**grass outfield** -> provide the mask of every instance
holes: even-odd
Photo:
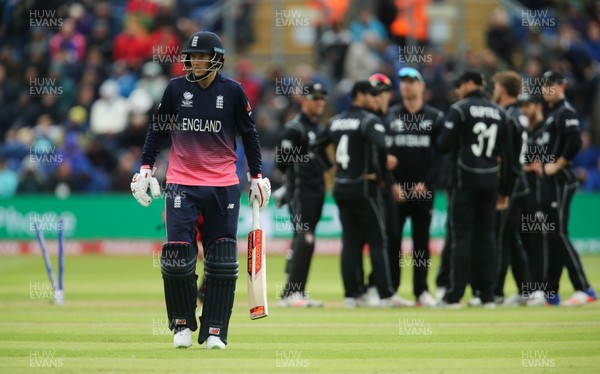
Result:
[[[240,277],[235,307],[230,327],[229,344],[226,351],[208,351],[197,344],[186,350],[173,350],[171,334],[167,328],[158,258],[87,256],[65,258],[65,305],[61,307],[49,304],[48,281],[40,256],[3,257],[0,262],[0,373],[45,372],[70,373],[156,373],[335,372],[369,373],[426,372],[484,373],[491,372],[600,372],[600,304],[574,308],[515,308],[446,310],[418,309],[365,309],[347,310],[342,307],[342,288],[338,257],[321,256],[314,259],[309,285],[311,297],[325,301],[325,308],[300,310],[277,308],[276,293],[282,288],[284,257],[268,257],[270,314],[268,318],[250,322],[246,301],[246,277]],[[600,288],[600,256],[587,256],[583,261],[592,283]],[[411,271],[404,271],[401,295],[410,297]],[[572,289],[565,272],[560,295],[565,298],[571,295]],[[514,281],[507,281],[507,291],[514,291]],[[438,264],[435,257],[432,268],[437,270]]]

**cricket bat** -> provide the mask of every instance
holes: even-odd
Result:
[[[248,280],[248,300],[250,312],[250,318],[253,320],[265,317],[268,315],[266,278],[266,263],[265,246],[263,232],[260,228],[259,217],[259,206],[257,201],[254,201],[252,207],[252,229],[248,235],[248,256],[247,260]]]

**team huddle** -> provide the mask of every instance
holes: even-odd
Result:
[[[459,99],[446,114],[424,103],[425,80],[417,69],[406,67],[398,72],[402,102],[390,107],[393,89],[390,78],[380,73],[353,84],[351,108],[333,117],[324,129],[321,125],[327,91],[317,82],[303,88],[301,113],[283,127],[279,151],[299,153],[291,159],[302,162],[280,162],[276,165],[286,176],[284,187],[273,194],[280,205],[287,202],[290,212],[304,221],[295,227],[291,254],[287,259],[285,288],[279,305],[286,307],[323,306],[307,296],[306,285],[315,244],[315,233],[325,198],[324,172],[334,167],[333,196],[338,206],[342,229],[341,267],[346,307],[459,306],[467,285],[473,289],[473,303],[493,308],[498,302],[559,305],[558,289],[561,272],[565,266],[576,293],[564,304],[579,305],[598,299],[587,279],[578,255],[567,237],[569,206],[577,184],[569,165],[581,145],[579,126],[574,110],[564,99],[565,79],[558,73],[546,72],[543,93],[551,111],[544,115],[541,102],[531,97],[517,97],[522,84],[515,72],[500,72],[494,77],[494,104],[483,94],[484,78],[476,71],[464,72],[455,83]],[[242,139],[251,183],[247,202],[253,207],[256,224],[258,212],[268,205],[271,195],[270,181],[262,176],[261,147],[250,104],[241,85],[219,73],[225,62],[225,50],[217,34],[202,31],[192,35],[183,51],[184,75],[169,81],[155,117],[175,119],[174,123],[150,123],[145,141],[139,173],[132,176],[131,193],[142,206],[148,206],[160,193],[154,165],[163,143],[170,137],[171,143],[166,179],[165,217],[166,241],[162,248],[161,269],[167,314],[175,348],[192,347],[192,333],[199,329],[198,342],[210,349],[225,349],[239,269],[237,244],[240,192],[236,168],[236,136]],[[429,292],[427,281],[430,261],[429,235],[434,195],[434,181],[445,172],[449,175],[446,186],[449,203],[446,244],[436,282],[436,298]],[[399,296],[402,231],[408,217],[412,221],[413,292],[417,303]],[[503,300],[504,279],[510,265],[521,294]],[[199,293],[196,270],[200,238],[204,254],[204,279]],[[363,246],[368,245],[372,271],[367,277],[363,270]],[[196,320],[197,295],[203,297],[199,325]],[[330,160],[326,147],[333,145],[334,157]],[[267,315],[264,309],[255,316]]]
[[[569,164],[581,146],[579,124],[574,110],[564,97],[566,81],[558,72],[546,72],[541,90],[543,98],[522,94],[521,77],[514,71],[499,71],[493,78],[493,94],[489,99],[485,92],[485,78],[478,71],[465,71],[454,83],[458,99],[446,114],[424,103],[425,82],[418,70],[407,66],[399,71],[401,103],[390,107],[393,88],[390,79],[382,74],[373,74],[368,80],[356,82],[351,91],[352,104],[349,109],[331,118],[324,128],[319,127],[319,117],[323,114],[326,91],[319,83],[305,86],[300,115],[285,125],[278,152],[300,151],[310,156],[307,163],[277,163],[286,176],[284,187],[273,194],[280,204],[287,202],[291,213],[310,222],[295,232],[286,272],[287,280],[280,304],[287,307],[321,306],[322,302],[309,298],[305,289],[315,241],[315,228],[320,216],[325,192],[323,174],[332,165],[334,170],[333,196],[338,207],[342,230],[341,267],[346,307],[394,307],[419,306],[461,308],[460,300],[470,284],[473,294],[467,305],[494,308],[498,305],[561,305],[558,290],[562,269],[566,267],[575,292],[563,305],[579,305],[595,301],[597,296],[587,279],[578,255],[568,237],[569,206],[577,185]],[[435,180],[444,174],[448,205],[447,234],[440,268],[437,275],[435,297],[428,289],[427,278],[430,265],[429,236],[433,205]],[[414,302],[398,296],[402,263],[402,231],[409,216],[412,224],[412,257]],[[504,283],[509,266],[517,284],[518,293],[505,298]],[[362,254],[366,243],[373,272],[367,278],[363,272]],[[332,161],[324,150],[330,144],[335,149]],[[544,114],[544,100],[549,109]]]

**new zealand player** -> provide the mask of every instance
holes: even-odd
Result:
[[[436,163],[437,159],[435,143],[435,136],[443,124],[443,113],[424,103],[423,96],[425,84],[419,71],[410,67],[399,70],[400,89],[403,102],[391,108],[386,119],[388,130],[386,137],[386,145],[389,152],[399,160],[399,164],[393,171],[396,183],[392,186],[392,195],[395,200],[393,207],[396,211],[397,225],[390,235],[389,259],[390,257],[392,281],[395,290],[399,287],[400,281],[402,230],[409,216],[412,223],[413,255],[413,292],[419,306],[433,306],[437,303],[428,291],[427,278],[430,262],[429,241],[430,237],[429,233],[433,207],[433,183],[437,173]]]
[[[345,306],[351,308],[364,305],[358,262],[364,242],[369,243],[369,250],[374,276],[374,281],[380,296],[380,306],[402,306],[398,301],[392,289],[388,259],[386,255],[387,247],[387,239],[381,204],[380,184],[385,182],[385,171],[387,160],[384,135],[385,129],[378,118],[364,109],[375,110],[377,89],[368,81],[360,81],[355,83],[351,91],[352,105],[348,110],[332,118],[323,134],[318,137],[313,146],[317,149],[333,143],[335,150],[335,162],[336,168],[333,194],[339,209],[342,228],[342,274],[345,292]]]
[[[505,208],[508,201],[506,176],[510,159],[508,139],[504,134],[506,118],[503,110],[486,99],[481,89],[484,83],[484,79],[481,73],[474,71],[465,71],[456,82],[458,96],[461,100],[451,106],[443,127],[437,140],[438,148],[443,152],[451,152],[453,161],[456,166],[451,177],[452,191],[450,195],[450,207],[452,236],[451,265],[451,285],[444,297],[442,305],[454,308],[461,306],[460,301],[469,282],[479,290],[481,300],[486,307],[494,307],[493,294],[496,249],[495,232],[495,208]],[[497,157],[500,153],[504,165],[499,165]]]
[[[520,110],[517,102],[517,98],[521,89],[521,78],[515,71],[501,71],[494,75],[493,101],[505,109],[508,122],[506,129],[506,135],[511,139],[512,149],[512,162],[511,169],[516,178],[511,179],[509,203],[507,210],[498,211],[497,233],[498,237],[498,251],[495,290],[495,299],[497,303],[504,303],[508,305],[522,305],[526,303],[528,290],[531,280],[527,255],[521,241],[519,222],[520,222],[523,199],[528,194],[529,188],[523,172],[521,163],[523,158],[527,135],[526,129],[528,124],[527,119]],[[519,293],[504,300],[504,294],[503,290],[506,276],[510,264],[513,274]]]
[[[166,185],[166,213],[167,243],[162,247],[161,264],[169,327],[174,333],[174,347],[186,348],[192,345],[192,332],[198,328],[195,319],[197,285],[196,267],[197,247],[194,243],[197,223],[200,214],[204,219],[201,238],[205,253],[204,271],[206,283],[198,343],[207,342],[206,347],[224,349],[227,343],[227,335],[238,272],[238,263],[236,239],[240,197],[236,167],[235,136],[241,135],[252,178],[248,203],[258,202],[261,208],[265,208],[270,197],[270,180],[261,177],[261,157],[259,140],[247,98],[240,84],[221,75],[218,71],[223,65],[225,52],[219,36],[210,32],[198,32],[189,39],[183,52],[185,76],[172,79],[166,88],[153,122],[149,128],[143,150],[141,171],[134,175],[131,185],[132,193],[141,205],[148,206],[152,200],[147,193],[154,163],[164,141],[170,136],[172,143],[169,156]]]
[[[538,217],[542,214],[542,178],[537,174],[538,164],[546,159],[544,132],[543,125],[544,121],[542,100],[523,92],[518,98],[521,111],[528,118],[527,139],[527,145],[523,156],[524,162],[523,167],[529,188],[529,192],[522,201],[522,217]],[[547,272],[548,263],[547,236],[540,230],[527,230],[527,222],[523,230],[523,219],[521,219],[521,225],[520,229],[523,246],[527,253],[531,282],[528,286],[526,296],[528,297],[527,306],[540,306],[546,304],[545,293],[542,289]]]
[[[319,124],[319,120],[324,111],[327,92],[320,83],[304,86],[300,113],[285,125],[282,134],[276,157],[276,165],[286,176],[284,201],[287,201],[294,226],[294,237],[292,243],[292,255],[287,261],[286,269],[287,278],[280,305],[286,307],[318,307],[323,305],[320,301],[309,299],[305,291],[310,265],[315,245],[315,232],[317,224],[320,219],[325,196],[325,185],[323,173],[333,165],[323,165],[320,160],[329,160],[324,154],[320,157],[315,157],[308,151],[309,143],[315,140],[317,136],[322,130]]]
[[[391,79],[385,75],[380,73],[375,73],[370,76],[368,80],[376,89],[376,108],[372,110],[367,108],[364,108],[378,116],[384,125],[386,125],[384,120],[389,112],[389,107],[393,94],[393,87]],[[386,228],[386,234],[389,238],[396,234],[397,227],[397,215],[395,209],[390,209],[394,204],[394,199],[392,195],[391,188],[395,183],[392,172],[386,173],[386,182],[380,186],[383,202],[384,220]],[[366,290],[367,302],[369,306],[379,306],[380,302],[379,293],[375,285],[374,276],[374,270],[372,270],[368,278]],[[397,158],[388,153],[386,167],[387,171],[392,170],[397,166]],[[363,268],[363,256],[359,256],[359,272],[362,283],[364,277]],[[397,296],[396,301],[404,303],[404,306],[414,306],[414,303]],[[394,268],[393,262],[390,262],[390,269]],[[386,132],[388,131],[386,126]]]
[[[575,292],[572,297],[565,302],[566,305],[580,305],[597,300],[597,294],[588,281],[578,254],[574,248],[568,237],[568,226],[570,205],[577,186],[577,181],[571,168],[571,161],[575,156],[581,146],[579,123],[575,110],[565,99],[564,91],[567,81],[560,73],[549,71],[543,75],[544,83],[542,93],[550,108],[544,124],[544,143],[548,148],[548,153],[551,162],[538,164],[536,168],[539,175],[543,176],[543,211],[548,214],[548,223],[555,223],[558,237],[549,239],[548,289],[547,302],[552,305],[560,305],[560,300],[558,292],[560,279],[564,266],[568,270]]]

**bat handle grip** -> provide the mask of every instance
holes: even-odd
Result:
[[[254,200],[252,204],[252,230],[256,230],[260,229],[259,214],[259,205],[258,201]]]

